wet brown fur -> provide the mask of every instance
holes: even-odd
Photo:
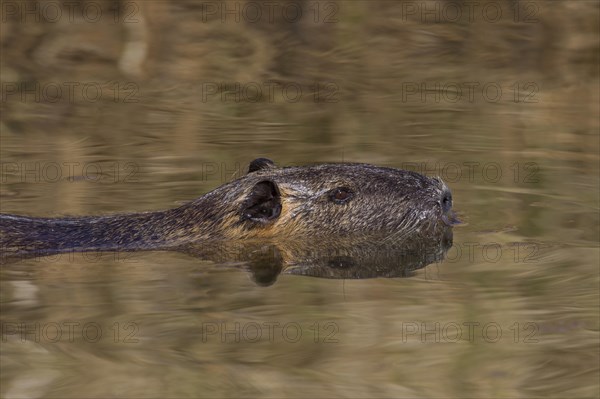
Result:
[[[396,238],[437,228],[449,220],[451,198],[448,206],[449,190],[440,179],[426,177],[414,172],[363,164],[329,164],[301,167],[277,168],[270,160],[258,159],[251,163],[249,174],[224,185],[191,202],[176,208],[163,211],[94,217],[38,218],[0,214],[0,251],[7,253],[85,251],[156,249],[181,245],[193,242],[207,242],[215,240],[271,240],[300,239],[335,240],[355,234],[379,234],[383,237]],[[350,192],[352,196],[346,203],[336,203],[331,194],[340,187]],[[264,210],[268,215],[257,214],[250,218],[253,209]],[[277,191],[275,197],[269,198],[268,190]]]

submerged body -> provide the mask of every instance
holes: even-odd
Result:
[[[427,177],[414,172],[363,164],[330,164],[302,167],[277,168],[270,160],[259,158],[251,163],[248,174],[224,185],[187,204],[164,211],[92,217],[39,218],[0,214],[0,252],[13,254],[30,252],[101,251],[157,249],[215,240],[267,239],[272,240],[320,239],[334,240],[350,236],[375,234],[401,236],[430,231],[453,223],[451,192],[440,179]]]

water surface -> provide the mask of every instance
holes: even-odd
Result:
[[[454,229],[453,245],[445,258],[400,278],[328,279],[282,273],[272,285],[259,285],[240,261],[217,263],[178,252],[67,254],[23,260],[1,266],[2,369],[0,392],[3,397],[367,397],[598,397],[599,167],[598,3],[580,2],[535,2],[537,22],[514,22],[509,2],[497,2],[507,15],[495,24],[481,19],[436,24],[386,2],[337,2],[335,24],[307,18],[298,23],[221,22],[212,16],[202,23],[202,6],[148,2],[139,8],[137,24],[3,22],[2,83],[18,83],[18,93],[2,98],[1,136],[1,212],[43,216],[80,215],[165,209],[192,199],[241,174],[252,159],[263,155],[282,165],[351,161],[410,169],[442,177],[453,191],[455,208],[465,224]],[[93,102],[77,91],[73,102],[64,94],[56,101],[21,92],[26,88],[73,81],[121,87]],[[235,84],[266,87],[271,81],[301,86],[303,95],[297,102],[282,96],[255,102],[236,96]],[[139,64],[126,57],[139,29],[148,49]],[[326,92],[330,101],[315,100],[318,89]],[[216,84],[220,94],[206,96]],[[491,95],[500,86],[501,97]]]

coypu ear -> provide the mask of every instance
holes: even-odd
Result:
[[[273,221],[279,217],[281,212],[281,205],[280,194],[276,184],[271,181],[265,180],[256,184],[242,205],[242,220],[250,220],[265,224]]]
[[[254,160],[249,164],[248,173],[251,173],[260,170],[270,169],[275,168],[275,165],[273,161],[269,159],[265,158],[258,158]]]

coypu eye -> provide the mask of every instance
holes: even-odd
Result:
[[[335,189],[330,192],[329,197],[332,201],[338,204],[343,204],[349,201],[353,196],[353,192],[349,189],[345,187],[341,187]]]

